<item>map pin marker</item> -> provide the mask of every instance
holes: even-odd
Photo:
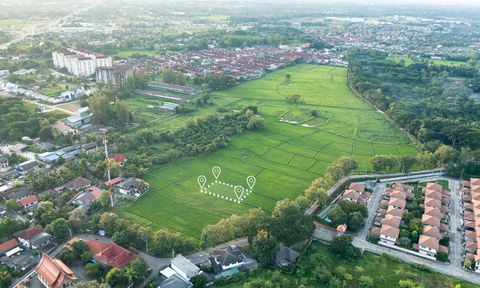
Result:
[[[212,172],[216,180],[217,178],[218,180],[218,176],[219,177],[221,172],[221,168],[219,166],[215,166],[212,168]]]
[[[244,188],[241,186],[236,186],[234,189],[234,191],[236,195],[238,200],[241,200],[242,197],[244,192]]]
[[[206,183],[206,179],[207,180],[205,176],[202,175],[198,177],[197,180],[198,183],[201,188],[203,189]]]
[[[254,176],[248,176],[246,180],[247,183],[250,189],[252,189],[256,182],[256,177]]]

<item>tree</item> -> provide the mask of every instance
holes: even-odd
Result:
[[[452,147],[445,145],[440,145],[442,146],[438,147],[434,154],[439,164],[444,165],[448,163],[453,163],[457,161],[459,154],[457,150]]]
[[[466,259],[464,263],[464,267],[467,269],[472,269],[472,265],[473,265],[472,261],[470,259]]]
[[[334,225],[338,225],[346,223],[348,219],[348,214],[338,205],[334,205],[330,211],[328,212],[328,216]]]
[[[53,203],[49,201],[44,201],[46,202],[40,202],[37,207],[34,211],[34,215],[35,219],[37,219],[38,223],[44,227],[48,224],[50,223],[57,217],[54,211],[54,207]]]
[[[272,218],[271,233],[276,239],[288,246],[305,239],[311,236],[315,227],[313,223],[312,219],[309,215],[305,215],[306,205],[298,201],[286,199],[277,202],[277,203],[272,214]]]
[[[259,262],[262,266],[266,266],[272,263],[276,256],[278,246],[276,240],[268,234],[268,232],[264,230],[260,230],[255,238],[253,242],[253,250]]]
[[[112,268],[107,274],[105,278],[106,283],[112,288],[121,288],[125,287],[125,283],[128,283],[128,279],[124,271],[121,270],[116,268]]]
[[[370,277],[365,275],[360,277],[359,282],[361,288],[373,288],[375,287],[375,283],[373,279]]]
[[[106,272],[104,267],[100,262],[96,262],[94,263],[87,263],[85,266],[85,272],[87,276],[98,281],[102,280],[103,277],[105,277],[105,272]]]
[[[72,245],[72,251],[74,255],[75,258],[80,259],[82,254],[85,252],[89,251],[89,247],[88,246],[84,241],[80,240],[79,240]]]
[[[337,255],[342,255],[347,257],[348,258],[357,258],[360,254],[357,248],[355,248],[352,244],[353,239],[351,236],[347,235],[338,235],[333,238],[331,243],[329,247],[329,250],[333,253]]]
[[[75,288],[109,288],[111,287],[107,284],[106,283],[100,284],[96,281],[92,280],[93,281],[82,281],[74,283],[72,287]]]
[[[12,275],[6,270],[1,270],[0,273],[0,287],[9,287],[13,279]]]
[[[87,218],[86,212],[85,211],[82,207],[78,207],[71,212],[69,218],[69,226],[74,230],[78,232],[82,230],[85,226]]]
[[[5,202],[5,205],[8,211],[12,212],[16,212],[20,208],[16,201],[17,200],[11,199],[10,199]]]
[[[448,253],[442,252],[438,252],[436,258],[438,260],[443,262],[447,262],[448,260]]]
[[[49,230],[52,234],[54,236],[60,239],[66,239],[69,235],[69,226],[68,221],[63,218],[59,218],[55,220],[52,223],[47,226],[47,230]]]
[[[92,253],[88,251],[86,251],[81,254],[80,259],[83,264],[85,264],[89,263],[92,259]]]
[[[207,287],[208,278],[204,275],[194,275],[190,280],[190,281],[193,285],[193,288],[203,288]]]
[[[349,218],[347,223],[350,230],[355,232],[356,231],[360,230],[365,224],[365,220],[363,216],[359,211],[349,214],[348,218]]]
[[[396,156],[390,155],[376,155],[370,159],[372,167],[372,168],[374,172],[386,172],[390,171],[396,167],[397,167],[398,162]]]
[[[148,275],[148,271],[147,266],[144,260],[140,258],[136,258],[135,260],[131,261],[125,269],[125,275],[128,280],[128,282],[133,284],[137,283],[141,280]]]

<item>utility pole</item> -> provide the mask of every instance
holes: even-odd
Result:
[[[108,151],[107,131],[106,129],[102,129],[102,136],[104,144],[105,156],[106,165],[108,180],[109,185],[108,186],[108,192],[110,197],[112,212],[113,215],[115,213],[114,204],[113,194],[112,189],[110,167],[110,162]]]

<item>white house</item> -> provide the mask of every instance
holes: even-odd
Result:
[[[199,274],[201,270],[189,260],[180,254],[171,260],[171,262],[170,267],[179,275],[183,278],[187,280],[189,280],[194,276]]]
[[[397,228],[387,225],[383,224],[380,231],[380,239],[379,241],[386,244],[394,245],[396,242],[398,238],[400,230]]]
[[[436,238],[428,236],[422,234],[419,238],[419,253],[432,257],[436,257],[438,249],[439,249],[439,240]]]

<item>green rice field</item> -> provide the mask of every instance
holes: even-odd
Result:
[[[232,138],[227,147],[200,157],[187,158],[153,169],[144,179],[152,185],[150,191],[131,206],[118,209],[121,216],[157,229],[162,228],[180,232],[198,240],[203,227],[229,215],[244,213],[252,208],[259,207],[271,213],[277,201],[286,198],[294,198],[303,193],[312,180],[321,176],[331,162],[343,155],[354,155],[360,163],[359,172],[370,170],[369,159],[376,154],[414,155],[417,151],[405,135],[386,119],[384,115],[374,110],[351,92],[346,83],[346,68],[312,65],[299,65],[274,72],[258,80],[250,81],[236,87],[211,94],[215,105],[195,112],[194,116],[179,116],[169,113],[149,112],[145,104],[156,100],[141,98],[129,100],[129,104],[145,114],[136,114],[151,120],[158,129],[170,130],[185,124],[189,118],[214,113],[219,105],[230,111],[238,110],[247,105],[256,105],[265,123],[263,131],[249,132]],[[247,190],[246,177],[252,175],[256,177],[256,183],[250,194],[238,203],[201,192],[197,178],[204,174],[210,184],[214,178],[210,169],[217,164],[222,170],[220,181],[234,185],[241,185]],[[293,105],[286,100],[292,95],[300,95],[302,101]],[[291,74],[290,83],[285,82],[285,74]]]

